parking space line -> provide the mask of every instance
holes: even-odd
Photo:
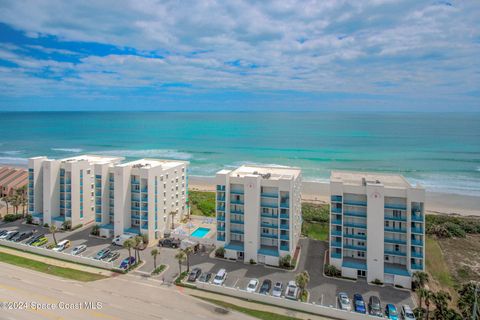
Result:
[[[235,282],[232,286],[232,288],[235,288],[237,283],[238,283],[239,279],[238,277],[237,280]]]
[[[323,305],[324,295],[322,292],[320,299],[320,305]]]

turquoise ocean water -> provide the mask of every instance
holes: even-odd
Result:
[[[87,153],[124,156],[128,158],[153,157],[190,160],[191,164],[190,172],[194,175],[211,176],[219,169],[249,163],[298,166],[303,169],[304,179],[324,181],[328,179],[330,170],[337,169],[390,172],[404,174],[411,182],[420,182],[432,191],[445,191],[463,194],[480,195],[480,113],[406,113],[282,112],[276,113],[248,112],[32,112],[28,113],[0,113],[0,163],[25,165],[28,157],[42,155],[58,158]]]

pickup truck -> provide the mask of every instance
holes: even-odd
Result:
[[[161,239],[159,242],[159,246],[163,247],[176,248],[180,247],[180,240],[171,238],[164,238],[166,239]]]

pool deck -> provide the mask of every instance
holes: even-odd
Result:
[[[214,217],[194,216],[190,216],[190,221],[180,224],[176,229],[181,228],[183,235],[189,235],[194,238],[199,239],[213,238],[216,233],[216,221]],[[206,234],[201,237],[191,235],[199,228],[204,228],[209,230]]]

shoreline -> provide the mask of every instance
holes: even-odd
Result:
[[[435,192],[426,191],[426,213],[433,214],[443,214],[467,216],[480,216],[480,197],[447,193]],[[306,181],[302,181],[302,200],[307,202],[328,203],[330,198],[329,183]],[[214,177],[189,176],[189,188],[200,191],[215,191]]]

